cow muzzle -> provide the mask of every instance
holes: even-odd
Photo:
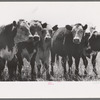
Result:
[[[33,40],[33,35],[29,35],[29,40]]]
[[[50,41],[51,40],[51,36],[47,36],[43,39],[46,41]]]
[[[79,43],[81,42],[79,38],[74,38],[73,41],[73,43],[77,44],[81,44]]]
[[[34,41],[39,41],[40,40],[40,36],[38,35],[34,35],[33,37]]]

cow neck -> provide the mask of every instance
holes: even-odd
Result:
[[[51,43],[52,42],[48,43],[45,43],[44,39],[41,39],[39,43],[39,48],[43,51],[48,50],[46,49],[50,49]]]
[[[21,42],[17,44],[19,52],[22,52],[23,49],[27,49],[27,50],[29,54],[33,53],[33,51],[36,47],[33,42],[34,41],[23,41],[25,42]]]

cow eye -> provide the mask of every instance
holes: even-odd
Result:
[[[50,34],[52,34],[52,30],[49,30]]]

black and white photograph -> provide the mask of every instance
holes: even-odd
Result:
[[[99,81],[100,79],[100,52],[99,54],[100,48],[100,21],[99,23],[100,15],[100,3],[90,2],[83,3],[79,2],[59,2],[61,3],[53,2],[25,2],[27,3],[21,2],[8,2],[2,3],[1,1],[0,6],[0,12],[3,12],[0,16],[0,72],[0,81],[96,81],[94,80]]]
[[[70,2],[60,2],[62,1],[54,2],[49,1],[41,2],[13,2],[0,2],[0,89],[2,90],[0,93],[0,97],[15,97],[30,97],[44,97],[43,94],[47,97],[62,97],[100,97],[99,93],[95,87],[100,87],[100,28],[100,2]],[[15,95],[12,94],[15,93]]]

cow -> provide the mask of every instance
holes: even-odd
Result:
[[[59,28],[55,33],[52,38],[51,45],[51,75],[54,75],[53,68],[53,67],[55,60],[55,54],[57,54],[61,56],[62,56],[63,60],[62,58],[62,63],[64,70],[64,76],[66,76],[66,57],[68,57],[68,61],[69,69],[68,73],[70,74],[71,72],[71,67],[73,62],[72,57],[76,58],[75,59],[75,67],[76,65],[75,74],[76,76],[80,76],[79,75],[78,71],[79,72],[78,68],[80,59],[80,57],[82,57],[84,65],[85,65],[86,68],[88,63],[88,62],[84,54],[83,53],[85,46],[85,38],[84,40],[85,31],[87,28],[87,23],[84,27],[82,24],[78,23],[72,26],[70,25],[67,25],[64,27]]]
[[[88,46],[85,51],[86,55],[88,55],[88,54],[92,56],[91,62],[93,66],[93,71],[97,77],[98,74],[96,70],[96,58],[99,51],[100,53],[100,48],[99,44],[100,40],[100,34],[97,30],[96,32],[96,27],[92,26],[91,28],[90,26],[90,30],[87,34],[89,35],[88,42]]]
[[[35,64],[35,60],[37,52],[38,44],[39,46],[40,37],[42,34],[42,25],[40,21],[36,20],[31,20],[29,23],[29,27],[30,25],[29,29],[31,33],[31,35],[28,41],[25,41],[18,44],[18,48],[17,57],[19,62],[19,66],[18,64],[20,70],[19,71],[21,75],[21,73],[21,72],[23,64],[23,60],[25,57],[27,61],[30,62],[31,68],[31,80],[36,81],[36,75]],[[21,80],[22,80],[21,76],[20,74],[20,81]]]
[[[58,29],[58,25],[56,25],[52,27],[53,33],[54,34]],[[59,55],[56,54],[56,59],[59,63]]]
[[[38,49],[36,57],[36,61],[38,72],[38,76],[40,79],[41,75],[41,71],[40,73],[41,65],[42,62],[42,66],[45,68],[46,72],[46,80],[52,80],[50,79],[49,68],[50,64],[49,63],[50,58],[51,46],[52,31],[52,28],[49,24],[45,23],[43,23],[42,26],[43,28],[42,33],[40,37],[40,40]]]
[[[16,47],[17,43],[24,41],[26,41],[30,38],[29,37],[31,34],[29,30],[28,24],[27,21],[23,20],[18,20],[20,21],[15,22],[17,21],[14,21],[11,23],[7,25],[1,26],[0,29],[0,79],[2,79],[2,73],[5,67],[5,63],[7,62],[8,71],[9,75],[9,79],[11,80],[14,78],[12,77],[16,75],[15,74],[18,62],[17,61],[16,52],[17,54],[17,45]]]

